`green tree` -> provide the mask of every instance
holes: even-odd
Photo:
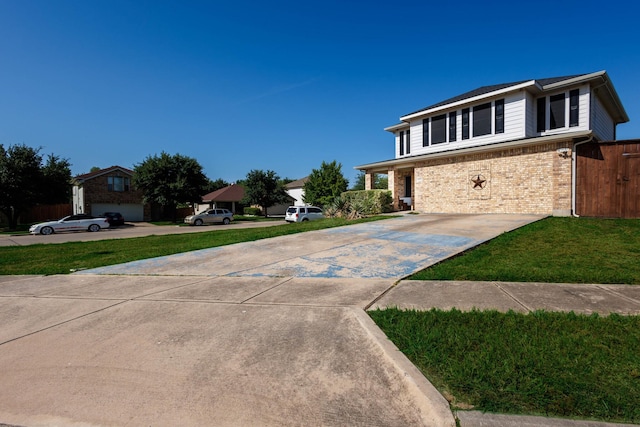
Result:
[[[165,216],[176,220],[176,208],[178,204],[200,202],[202,195],[206,192],[209,181],[202,171],[202,167],[195,159],[178,154],[172,156],[163,151],[159,156],[149,156],[142,163],[135,165],[133,181],[134,186],[143,192],[144,201],[148,203],[156,203],[162,206]]]
[[[22,144],[10,146],[6,149],[0,143],[0,209],[8,219],[10,229],[16,229],[19,215],[35,204],[54,203],[68,202],[71,189],[71,180],[70,163],[66,160],[50,154],[45,165],[43,165],[40,153],[41,148],[35,149]]]
[[[285,190],[284,185],[277,174],[270,170],[265,171],[259,170],[251,170],[242,182],[245,187],[245,196],[243,203],[250,205],[259,205],[264,211],[265,218],[266,217],[268,208],[280,203],[286,203],[288,199],[288,195]]]
[[[220,178],[218,178],[218,179],[214,181],[209,179],[205,193],[210,193],[230,185],[230,183]]]
[[[343,175],[341,169],[342,165],[334,160],[330,163],[322,162],[320,169],[313,169],[308,180],[304,185],[304,194],[303,198],[306,203],[319,206],[327,206],[332,203],[335,198],[339,196],[343,192],[347,190],[348,182]]]
[[[381,189],[385,190],[388,189],[388,176],[381,174],[375,174],[374,182],[373,185],[373,189]],[[356,177],[356,180],[351,190],[365,190],[365,172],[360,171]]]

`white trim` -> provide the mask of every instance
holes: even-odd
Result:
[[[528,138],[504,142],[500,142],[471,147],[452,149],[433,153],[414,156],[367,164],[354,167],[357,170],[370,171],[387,170],[391,166],[398,166],[411,167],[415,166],[415,162],[459,155],[471,154],[479,152],[486,152],[539,144],[565,140],[569,139],[591,137],[593,132],[589,130],[531,138]]]

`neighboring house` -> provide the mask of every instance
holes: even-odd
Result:
[[[98,216],[106,212],[120,212],[124,217],[126,221],[142,221],[150,217],[150,208],[143,203],[143,193],[132,186],[132,178],[134,174],[132,170],[118,166],[113,166],[108,168],[77,176],[72,180],[73,186],[72,192],[73,214],[83,213]]]
[[[424,212],[443,213],[529,213],[565,216],[582,213],[575,206],[590,205],[583,199],[592,197],[591,192],[604,191],[603,187],[577,190],[576,183],[590,181],[580,177],[590,174],[585,162],[576,156],[591,156],[604,143],[622,146],[619,157],[627,159],[630,172],[618,180],[626,185],[620,200],[631,198],[638,201],[639,154],[638,141],[616,141],[616,126],[629,120],[613,85],[605,71],[595,73],[524,81],[482,87],[400,117],[401,123],[385,128],[395,136],[395,158],[355,167],[365,173],[365,188],[370,189],[374,174],[387,174],[396,209],[410,208]],[[607,161],[612,164],[619,162],[617,157]],[[606,191],[613,192],[620,190],[610,186]],[[632,211],[621,216],[635,216]]]
[[[293,200],[294,198],[293,205],[296,206],[304,206],[306,205],[303,199],[304,197],[304,184],[309,180],[309,176],[292,182],[285,185],[286,192]]]
[[[234,213],[236,213],[236,203],[238,203],[244,198],[245,192],[244,188],[240,185],[236,184],[232,184],[228,186],[202,196],[202,201],[205,206],[199,205],[196,207],[196,211],[201,212],[208,209],[217,208],[226,208],[230,210]]]

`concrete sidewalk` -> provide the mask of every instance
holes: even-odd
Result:
[[[528,310],[547,305],[553,309],[608,310],[634,310],[638,296],[633,287],[566,285],[506,284],[396,281],[404,276],[505,232],[540,218],[533,216],[485,215],[409,215],[402,218],[261,241],[102,268],[66,276],[0,276],[0,423],[25,426],[144,425],[377,426],[455,426],[455,421],[447,402],[424,377],[387,339],[364,312],[369,306],[488,308],[493,301],[501,306],[489,308]],[[463,426],[488,425],[592,426],[608,424],[483,414],[472,411],[458,414]],[[566,307],[556,304],[564,298]]]

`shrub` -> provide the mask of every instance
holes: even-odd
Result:
[[[350,219],[355,219],[391,211],[391,205],[392,201],[391,192],[387,190],[358,190],[344,192],[338,197],[329,206],[325,207],[325,216],[333,218],[338,217],[342,217]]]
[[[245,207],[243,210],[244,215],[250,215],[257,216],[262,215],[262,212],[260,208],[254,207]]]
[[[341,198],[356,211],[357,211],[359,215],[374,215],[393,211],[392,210],[392,198],[390,190],[360,190],[356,191],[348,191],[341,194]]]

